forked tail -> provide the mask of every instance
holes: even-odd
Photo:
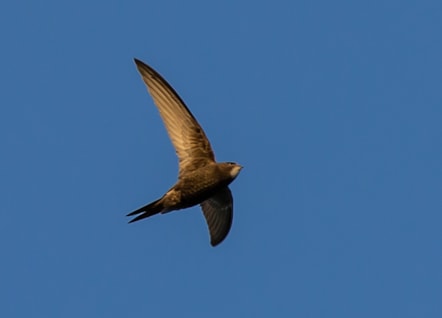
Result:
[[[136,210],[128,214],[127,215],[127,216],[131,216],[139,214],[138,216],[128,222],[131,223],[146,218],[159,213],[163,210],[163,205],[161,201],[161,199],[159,199],[155,201]]]

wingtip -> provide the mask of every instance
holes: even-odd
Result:
[[[218,239],[220,238],[215,239],[211,239],[210,243],[212,247],[216,247],[217,246],[224,241],[225,237],[222,239]]]
[[[151,69],[152,68],[147,65],[147,64],[140,60],[136,58],[134,58],[134,61],[137,67],[140,68],[140,67],[145,68]]]
[[[142,61],[136,58],[134,58],[134,63],[136,64],[137,68],[139,68],[145,65]]]

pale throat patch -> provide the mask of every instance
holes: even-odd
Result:
[[[239,173],[241,169],[241,167],[239,166],[237,166],[233,168],[230,172],[231,177],[236,177]]]

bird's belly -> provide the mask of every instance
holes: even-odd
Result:
[[[209,187],[201,189],[194,191],[187,189],[182,192],[181,201],[184,206],[189,207],[199,204],[213,196],[217,191],[220,187],[219,186],[215,186],[213,187]]]
[[[228,182],[221,181],[211,182],[207,180],[201,183],[189,182],[183,182],[180,187],[181,197],[181,205],[185,208],[193,206],[199,204],[213,196],[219,189],[224,187],[228,185]]]

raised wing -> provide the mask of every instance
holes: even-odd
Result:
[[[179,161],[179,174],[197,169],[215,161],[214,154],[211,148],[210,143],[203,130],[180,97],[161,75],[140,60],[134,59],[143,80],[159,111],[167,130],[169,136],[175,148]]]
[[[229,232],[232,224],[233,214],[233,198],[230,189],[226,187],[220,190],[213,196],[200,204],[207,223],[209,229],[211,241],[211,245],[215,246],[222,242],[225,239]]]

